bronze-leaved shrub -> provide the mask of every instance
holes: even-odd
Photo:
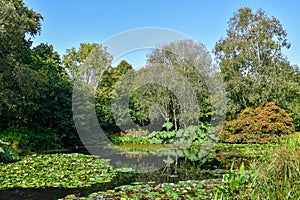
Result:
[[[219,142],[232,143],[261,143],[276,142],[280,136],[285,136],[290,134],[294,132],[293,119],[282,109],[276,105],[272,101],[263,107],[251,108],[247,108],[241,113],[237,119],[231,121],[227,121],[219,137]]]

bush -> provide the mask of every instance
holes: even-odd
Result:
[[[19,157],[14,153],[10,150],[10,148],[9,143],[5,142],[4,143],[1,139],[0,142],[0,163],[3,162],[3,163],[7,163],[17,161],[19,160]]]
[[[148,139],[149,143],[154,144],[192,144],[196,146],[201,146],[205,142],[209,141],[214,140],[215,137],[213,129],[210,125],[211,124],[205,124],[201,122],[200,122],[198,126],[191,125],[184,129],[174,130],[169,130],[173,127],[172,126],[168,127],[166,127],[167,123],[166,122],[165,126],[167,129],[166,131],[152,132],[152,133],[148,135]]]
[[[271,103],[267,103],[265,107],[251,108],[246,108],[240,115],[237,119],[231,121],[227,121],[224,128],[221,133],[219,137],[219,142],[232,143],[260,143],[277,142],[279,137],[283,135],[288,135],[294,132],[293,120],[284,110],[274,104],[272,101]]]
[[[17,154],[25,154],[29,152],[30,148],[30,141],[28,133],[25,130],[21,129],[8,129],[0,133],[0,139],[5,142],[9,144],[10,148],[10,150],[16,153]]]
[[[25,154],[31,151],[49,150],[62,148],[62,142],[61,140],[55,132],[48,128],[49,129],[44,129],[37,132],[34,132],[30,130],[26,129],[20,129],[10,128],[0,133],[0,139],[5,142],[9,143],[11,151],[16,153],[19,154]]]
[[[110,138],[111,142],[116,145],[129,144],[146,144],[148,143],[145,137],[136,136],[132,135],[122,135],[122,136],[115,134],[117,135],[112,135]]]
[[[36,132],[30,132],[33,134],[29,136],[32,139],[30,147],[31,147],[31,150],[35,151],[44,150],[48,150],[59,149],[63,148],[62,138],[57,134],[58,133],[49,128],[45,128],[41,130]]]
[[[144,130],[140,128],[136,129],[130,129],[125,131],[127,136],[132,136],[143,137],[148,135],[149,134],[148,130]]]
[[[110,138],[113,143],[118,145],[119,144],[177,144],[190,144],[201,146],[203,143],[214,139],[214,131],[213,133],[212,128],[209,124],[204,124],[200,122],[199,126],[190,126],[185,129],[172,130],[172,124],[168,122],[163,125],[166,130],[159,131],[155,131],[149,134],[147,133],[149,132],[141,129],[136,130],[132,129],[126,131],[126,134],[121,133],[116,135],[114,135]]]

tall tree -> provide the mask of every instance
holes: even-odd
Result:
[[[78,138],[75,129],[72,116],[72,82],[66,70],[62,65],[59,54],[55,52],[52,45],[41,44],[32,49],[32,57],[31,68],[43,75],[43,80],[44,82],[39,96],[37,96],[32,100],[37,109],[30,118],[30,122],[31,126],[49,128],[57,133],[63,141],[65,145],[74,145]]]
[[[247,107],[256,106],[260,106],[272,101],[276,103],[281,107],[287,109],[285,102],[295,98],[294,94],[297,89],[295,83],[292,79],[294,71],[287,59],[282,53],[283,48],[289,48],[290,44],[287,40],[287,33],[283,28],[279,20],[274,17],[269,17],[264,11],[260,9],[254,14],[250,8],[246,7],[238,10],[229,21],[226,38],[219,40],[216,45],[214,51],[216,58],[220,65],[222,75],[226,85],[227,95],[230,100],[228,110],[234,114],[242,110]]]
[[[99,82],[99,86],[97,90],[95,95],[96,97],[95,101],[96,103],[96,109],[97,117],[99,121],[100,125],[106,132],[107,133],[113,133],[119,131],[119,130],[114,119],[114,117],[111,108],[111,101],[113,96],[115,92],[115,88],[118,83],[126,73],[133,70],[132,66],[127,62],[127,61],[123,60],[115,67],[111,67],[108,69],[103,73],[101,81]]]
[[[75,48],[67,49],[67,53],[63,56],[63,62],[65,66],[69,71],[70,74],[73,79],[79,78],[88,84],[97,86],[102,77],[102,74],[106,69],[110,67],[112,61],[112,57],[107,51],[101,44],[93,44],[81,43],[79,48],[77,51]]]
[[[162,109],[158,109],[165,120],[173,122],[175,128],[184,127],[194,119],[193,113],[198,110],[197,117],[204,122],[209,122],[211,118],[211,99],[209,87],[211,75],[215,73],[216,68],[213,67],[210,55],[203,44],[190,40],[185,40],[164,45],[155,49],[148,55],[147,66],[145,69],[145,77],[149,72],[152,78],[161,81],[157,83],[161,86],[160,90],[156,85],[152,85],[140,95],[142,101],[145,102],[146,97],[151,100],[147,102],[156,102],[162,105]],[[144,108],[148,109],[150,105],[145,104],[144,103]],[[185,101],[185,105],[181,103]],[[157,87],[155,88],[151,89],[151,87]],[[184,106],[189,105],[188,108]]]
[[[71,78],[74,82],[72,101],[73,118],[75,123],[76,129],[83,143],[86,144],[93,145],[108,142],[106,137],[104,137],[102,133],[100,134],[101,138],[96,136],[102,131],[99,126],[99,123],[96,117],[95,102],[95,95],[103,74],[111,65],[112,57],[102,45],[98,44],[88,44],[82,43],[77,51],[76,48],[68,49],[66,55],[64,55],[63,60],[64,65],[68,70],[69,74]]]
[[[34,36],[40,33],[42,16],[25,6],[22,0],[0,0],[0,61],[0,100],[1,98],[0,113],[1,117],[7,120],[1,120],[0,125],[0,129],[4,129],[13,126],[17,126],[18,122],[23,122],[27,120],[23,114],[30,111],[31,112],[34,107],[30,110],[23,110],[29,108],[31,103],[26,100],[38,95],[41,83],[42,83],[41,74],[29,67],[29,64],[31,60],[31,50],[30,52],[31,42],[27,36]]]

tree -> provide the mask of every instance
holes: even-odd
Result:
[[[1,39],[0,43],[0,47],[1,59],[7,59],[11,54],[26,50],[24,47],[29,47],[31,44],[30,40],[26,39],[26,34],[29,34],[30,36],[34,36],[40,33],[41,29],[41,24],[42,16],[23,4],[22,0],[0,0],[0,8],[1,6],[0,15],[0,25],[1,23],[0,31]]]
[[[212,94],[216,94],[214,90],[216,85],[213,80],[216,73],[216,69],[212,64],[210,56],[203,45],[190,40],[185,40],[171,43],[159,47],[153,50],[148,56],[147,66],[137,71],[128,72],[115,86],[112,101],[112,109],[116,118],[118,119],[118,124],[123,130],[135,128],[141,126],[149,131],[156,131],[161,129],[164,122],[172,122],[175,129],[183,128],[196,123],[200,120],[204,122],[210,122],[212,115]]]
[[[238,10],[230,20],[226,38],[218,41],[215,47],[214,51],[217,61],[219,62],[222,76],[226,85],[227,96],[229,99],[229,113],[234,114],[240,112],[247,107],[256,107],[265,105],[268,102],[274,102],[282,108],[287,109],[286,102],[295,98],[297,87],[292,79],[294,72],[293,68],[289,63],[287,59],[282,53],[282,49],[291,47],[287,39],[287,33],[283,28],[279,20],[274,17],[267,16],[265,12],[260,9],[254,14],[250,8],[246,7]]]
[[[72,114],[72,92],[73,88],[72,82],[66,70],[62,65],[59,54],[55,52],[52,45],[41,44],[32,49],[32,57],[31,68],[43,74],[43,78],[44,82],[39,96],[37,96],[33,99],[33,103],[37,108],[36,110],[30,118],[30,125],[33,127],[49,128],[58,134],[66,146],[74,145],[78,141],[77,132],[76,134]]]
[[[111,102],[113,95],[115,91],[114,90],[116,86],[118,83],[127,72],[133,70],[132,66],[126,61],[122,60],[117,66],[113,68],[111,67],[104,71],[101,81],[99,82],[99,86],[96,92],[95,96],[95,102],[97,117],[99,121],[100,125],[106,132],[107,133],[113,133],[119,131],[119,130],[114,119],[111,108]]]
[[[73,117],[75,124],[77,132],[78,132],[82,142],[90,145],[101,144],[109,142],[102,132],[101,127],[99,127],[99,123],[96,117],[95,102],[95,94],[100,82],[101,82],[104,71],[110,68],[112,57],[101,44],[88,44],[82,43],[77,51],[75,48],[67,49],[67,54],[63,56],[63,61],[64,65],[68,70],[69,74],[71,78],[74,82],[72,100],[72,105]],[[98,137],[98,133],[100,136]]]
[[[34,36],[40,33],[42,16],[25,6],[21,0],[0,0],[0,49],[0,96],[1,100],[0,111],[0,117],[6,119],[0,122],[0,129],[4,129],[12,126],[16,126],[20,123],[26,122],[26,116],[23,114],[27,112],[32,112],[35,108],[28,99],[38,95],[42,81],[40,74],[29,67],[31,59],[31,41],[25,36]]]
[[[33,37],[40,33],[42,16],[34,11],[25,6],[21,0],[0,0],[0,84],[0,116],[2,120],[0,122],[0,130],[3,135],[8,135],[14,142],[20,138],[27,138],[19,143],[25,144],[27,140],[26,148],[43,149],[61,147],[63,139],[66,146],[75,141],[69,139],[76,139],[72,116],[72,109],[71,105],[72,95],[71,81],[62,65],[59,54],[55,52],[52,45],[41,44],[32,49],[32,43],[30,37]]]
[[[293,119],[294,121],[295,130],[298,131],[300,131],[300,86],[299,88],[300,82],[300,69],[298,65],[293,65],[294,73],[292,77],[289,78],[292,78],[294,81],[294,83],[289,91],[289,92],[293,92],[292,93],[293,98],[289,99],[288,100],[286,103],[287,111]]]
[[[169,93],[161,92],[165,94],[163,95],[158,91],[157,96],[152,96],[157,100],[164,105],[164,113],[160,113],[167,121],[169,120],[173,122],[176,129],[181,125],[183,127],[194,119],[193,111],[198,110],[199,112],[197,117],[204,122],[210,122],[212,113],[210,88],[211,90],[213,82],[211,78],[215,74],[217,69],[213,65],[210,55],[203,44],[195,42],[191,40],[185,40],[164,45],[155,49],[148,55],[147,68],[153,68],[155,66],[166,69],[166,71],[156,70],[160,73],[151,72],[162,79],[167,79],[159,84],[163,87],[169,86]],[[151,95],[142,95],[143,98],[147,97],[151,99]],[[183,100],[189,108],[185,107],[182,103]],[[190,90],[190,95],[186,92]],[[181,88],[181,92],[177,89]],[[173,92],[177,91],[177,95]],[[194,95],[196,99],[192,99]],[[197,101],[197,105],[193,103]],[[166,74],[170,75],[172,76],[166,76]]]
[[[112,57],[107,51],[101,44],[91,44],[81,43],[79,48],[77,51],[75,48],[67,49],[66,55],[64,55],[63,60],[64,66],[68,69],[71,76],[73,80],[77,78],[82,80],[89,85],[93,85],[96,87],[101,80],[103,72],[110,67],[112,61]]]

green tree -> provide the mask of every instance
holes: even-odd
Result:
[[[150,68],[154,66],[170,69],[171,70],[159,73],[152,72],[158,76],[156,77],[166,76],[166,72],[171,75],[164,83],[160,83],[163,88],[170,84],[173,91],[165,92],[164,91],[158,92],[156,96],[141,95],[145,97],[154,98],[164,105],[164,114],[161,113],[165,118],[173,122],[176,130],[180,125],[184,127],[191,120],[195,117],[190,115],[194,112],[190,110],[199,110],[198,116],[200,121],[207,122],[211,121],[212,111],[211,95],[209,89],[209,84],[213,84],[212,77],[216,72],[217,68],[213,67],[211,56],[203,44],[190,40],[185,40],[183,41],[175,42],[161,46],[155,49],[148,55],[147,68]],[[186,108],[180,103],[180,99],[187,103],[190,107]],[[181,87],[185,87],[181,92],[176,89]],[[186,93],[189,87],[193,94]],[[197,106],[192,102],[197,101]],[[179,92],[174,94],[174,90]],[[196,99],[191,98],[194,95]]]
[[[119,131],[119,129],[117,126],[112,113],[111,106],[111,101],[113,96],[115,92],[115,88],[118,83],[126,73],[134,69],[132,67],[127,61],[123,60],[115,67],[111,67],[106,70],[103,74],[100,83],[99,81],[99,86],[96,92],[96,100],[95,98],[96,105],[96,109],[97,117],[99,121],[101,127],[108,133],[113,133]]]
[[[96,136],[101,130],[99,126],[99,123],[96,117],[95,102],[95,94],[100,83],[104,72],[111,67],[112,56],[108,53],[106,49],[100,44],[91,44],[81,43],[79,49],[77,50],[74,48],[68,49],[66,54],[64,55],[63,60],[64,65],[68,70],[68,72],[74,82],[73,92],[72,99],[72,104],[73,118],[75,123],[76,129],[80,135],[81,139],[84,144],[95,145],[99,145],[108,142],[106,137],[98,137]]]
[[[44,83],[39,95],[33,99],[34,104],[37,108],[36,112],[31,117],[30,125],[35,127],[50,128],[59,134],[59,136],[63,141],[66,146],[74,145],[78,140],[77,134],[75,131],[72,115],[72,96],[73,84],[66,70],[62,65],[59,54],[55,52],[52,45],[42,44],[32,49],[32,61],[31,68],[43,74]]]
[[[56,147],[61,147],[62,138],[66,143],[71,139],[76,137],[72,119],[71,98],[72,91],[71,82],[66,71],[62,66],[60,56],[53,49],[52,45],[41,44],[34,48],[31,48],[32,44],[30,37],[33,37],[40,33],[42,16],[26,6],[21,0],[0,0],[0,70],[0,96],[1,100],[0,109],[0,127],[0,131],[5,135],[11,135],[6,133],[14,133],[11,138],[15,143],[16,137],[24,138],[28,137],[29,142],[28,145],[37,149],[46,149]]]
[[[219,40],[216,45],[214,51],[216,58],[220,65],[222,75],[226,86],[227,96],[229,99],[229,107],[228,111],[234,114],[240,112],[247,107],[255,107],[262,106],[268,102],[274,102],[282,108],[287,109],[286,102],[295,99],[296,90],[300,87],[295,84],[293,79],[294,71],[287,59],[282,53],[283,48],[289,48],[290,44],[287,40],[287,33],[283,28],[279,20],[274,17],[267,16],[265,12],[260,9],[254,14],[250,8],[246,7],[238,10],[230,20],[226,38]]]
[[[1,120],[0,125],[0,129],[5,129],[12,126],[16,126],[20,123],[26,122],[27,120],[24,114],[28,112],[31,113],[37,108],[28,100],[39,94],[39,90],[43,82],[39,73],[29,67],[31,59],[31,41],[27,36],[35,36],[40,33],[42,16],[30,9],[20,0],[0,0],[0,50],[0,97],[1,101],[0,110],[0,117],[7,120]]]
[[[300,131],[300,86],[300,69],[298,65],[294,65],[293,67],[294,69],[294,73],[292,77],[294,81],[294,83],[289,92],[293,92],[292,93],[293,98],[287,100],[286,103],[287,111],[293,119],[294,121],[295,129],[296,131]]]
[[[101,44],[93,44],[81,43],[79,48],[77,51],[75,48],[67,49],[67,51],[63,58],[64,65],[69,71],[70,76],[74,79],[78,78],[90,85],[94,85],[96,87],[101,80],[102,74],[106,69],[110,67],[112,61],[112,57],[107,51]]]

